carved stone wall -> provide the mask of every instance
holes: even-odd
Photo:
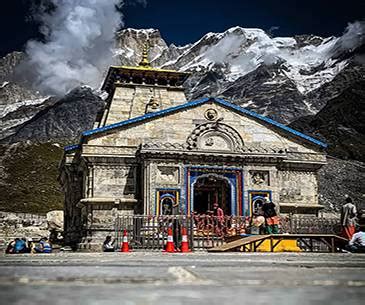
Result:
[[[161,109],[165,109],[172,106],[186,102],[186,98],[183,89],[151,86],[133,86],[129,85],[116,88],[109,112],[108,112],[105,125],[108,125],[135,117],[143,115],[146,113],[146,107],[152,96]]]
[[[266,186],[266,187],[270,186],[269,171],[259,170],[251,170],[249,173],[250,177],[250,181],[252,185],[257,186]]]
[[[277,164],[270,165],[257,163],[255,164],[248,164],[244,166],[244,194],[245,210],[249,209],[250,200],[250,196],[249,196],[251,192],[267,192],[271,193],[271,197],[274,202],[279,205],[280,203],[278,193],[278,175]]]
[[[159,183],[165,185],[176,185],[180,183],[179,171],[179,167],[170,165],[157,165],[156,178],[156,183]]]
[[[126,198],[133,198],[135,194],[136,190],[136,166],[109,165],[95,165],[94,168],[93,187],[94,185],[93,193],[93,197],[103,197]]]
[[[145,213],[150,214],[155,214],[156,212],[155,208],[156,204],[156,194],[157,190],[166,189],[171,189],[178,190],[180,195],[181,195],[184,184],[183,175],[183,168],[181,162],[177,160],[168,160],[164,161],[160,160],[149,160],[145,162],[145,173],[144,190],[145,194],[144,199],[144,209]]]
[[[217,121],[218,122],[210,122],[201,124],[192,131],[187,140],[188,149],[192,150],[196,149],[205,150],[218,151],[222,150],[235,152],[242,151],[244,145],[243,141],[241,137],[235,129],[225,124],[223,124]]]
[[[317,178],[316,173],[312,172],[294,171],[279,171],[279,194],[280,202],[285,203],[292,203],[317,204],[318,202],[317,193],[318,195],[318,189]]]

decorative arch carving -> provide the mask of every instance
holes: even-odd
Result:
[[[187,139],[187,148],[190,150],[219,150],[228,151],[239,152],[243,150],[244,143],[241,137],[237,131],[233,128],[225,124],[215,121],[217,122],[208,122],[200,125],[195,128],[192,132]]]
[[[196,184],[200,179],[207,178],[214,178],[218,180],[222,180],[227,182],[231,189],[233,187],[231,181],[226,177],[225,176],[214,173],[206,173],[208,174],[203,174],[198,176],[196,180],[193,184],[192,184],[194,188]]]

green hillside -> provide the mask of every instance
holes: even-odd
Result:
[[[51,210],[63,208],[63,196],[57,179],[58,175],[58,165],[61,159],[63,151],[61,147],[51,143],[35,144],[18,143],[10,145],[0,145],[1,166],[0,191],[0,210],[4,211],[36,213],[45,213]]]

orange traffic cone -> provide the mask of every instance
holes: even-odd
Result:
[[[130,252],[129,249],[128,237],[127,230],[124,230],[123,235],[122,243],[121,248],[121,252]]]
[[[173,235],[172,228],[168,228],[168,237],[166,247],[164,252],[175,252],[175,248],[173,239]]]
[[[182,237],[181,248],[181,252],[187,253],[185,252],[191,252],[191,249],[190,251],[189,246],[187,234],[187,230],[184,226],[182,229]]]

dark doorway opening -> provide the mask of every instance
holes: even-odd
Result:
[[[232,215],[231,206],[231,188],[227,180],[222,177],[214,175],[204,176],[205,177],[198,178],[194,186],[194,212],[201,214],[205,214],[213,211],[213,205],[216,201],[223,210],[225,215]]]

